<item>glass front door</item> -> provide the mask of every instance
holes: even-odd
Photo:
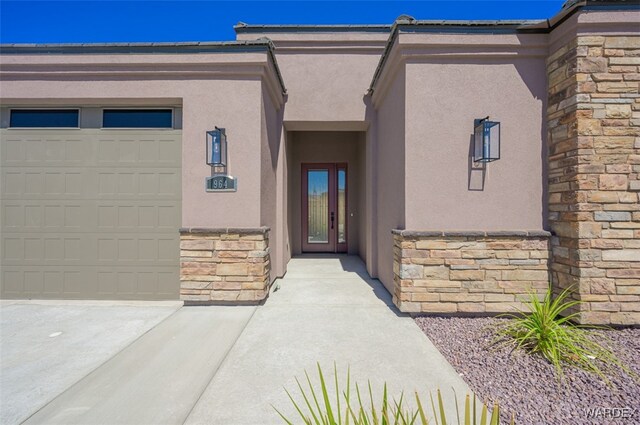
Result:
[[[346,164],[302,164],[302,222],[303,232],[302,248],[304,252],[347,252],[347,169]]]

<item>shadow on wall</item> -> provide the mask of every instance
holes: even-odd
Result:
[[[278,166],[278,160],[281,148],[283,150],[282,141],[282,135],[284,126],[283,124],[285,108],[286,106],[287,96],[285,93],[284,98],[284,102],[282,106],[278,111],[276,116],[275,121],[277,125],[275,125],[275,132],[268,138],[269,142],[269,148],[271,156],[271,162],[272,170],[275,174]]]
[[[480,162],[476,163],[473,159],[474,153],[474,135],[473,132],[470,136],[469,148],[468,161],[468,191],[484,191],[486,175],[486,162]]]
[[[548,95],[547,90],[547,79],[546,58],[541,63],[541,69],[537,69],[529,66],[523,65],[520,61],[515,61],[514,66],[516,70],[531,93],[534,98],[541,101],[541,117],[540,136],[541,146],[540,155],[542,167],[542,194],[541,198],[542,210],[542,225],[544,229],[549,229],[548,220],[548,165],[547,130],[547,99]],[[542,74],[546,78],[539,78]]]
[[[262,109],[261,116],[263,129],[266,133],[266,144],[261,144],[261,168],[260,173],[261,179],[260,200],[260,225],[270,227],[270,252],[271,270],[270,280],[274,281],[277,277],[283,275],[286,264],[283,258],[285,255],[282,246],[286,243],[279,214],[280,209],[277,203],[278,171],[278,162],[281,152],[284,148],[283,143],[283,120],[287,98],[284,94],[284,101],[279,110],[268,95],[264,94],[262,98]]]

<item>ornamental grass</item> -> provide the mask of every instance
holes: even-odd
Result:
[[[554,298],[552,288],[548,288],[542,302],[536,293],[529,293],[528,310],[499,315],[510,320],[497,325],[495,343],[501,346],[510,346],[516,350],[522,350],[535,355],[540,355],[553,365],[561,382],[563,377],[563,368],[567,366],[576,367],[597,375],[609,386],[611,382],[608,376],[623,371],[637,378],[633,372],[623,364],[606,344],[611,344],[604,336],[593,331],[609,328],[603,326],[583,325],[574,322],[580,313],[571,310],[583,301],[568,299],[572,288],[567,288]],[[597,342],[596,338],[603,342]]]
[[[285,391],[297,413],[296,418],[287,417],[276,408],[274,408],[286,424],[291,425],[298,423],[309,425],[424,425],[432,424],[439,425],[449,425],[455,423],[459,425],[499,425],[500,410],[498,404],[494,404],[490,414],[486,405],[476,401],[476,397],[465,396],[464,410],[460,413],[457,397],[454,392],[457,422],[450,422],[447,417],[441,392],[437,390],[436,399],[430,394],[430,407],[433,414],[434,422],[428,420],[423,402],[417,392],[414,393],[416,409],[407,408],[403,394],[396,400],[389,400],[387,385],[384,384],[381,402],[375,403],[371,383],[368,381],[368,391],[364,395],[361,391],[359,385],[355,383],[355,396],[351,390],[350,370],[348,368],[344,390],[340,390],[336,365],[334,363],[334,390],[329,389],[320,365],[317,365],[319,388],[313,384],[307,372],[305,371],[307,387],[306,389],[296,377],[296,382],[302,398],[296,400],[286,388]],[[480,415],[476,414],[480,408]]]

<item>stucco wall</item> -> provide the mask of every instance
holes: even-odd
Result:
[[[278,54],[278,60],[289,91],[286,110],[284,119],[288,122],[292,121],[305,122],[364,121],[365,113],[365,106],[363,98],[376,66],[379,59],[379,53],[371,54],[310,54],[288,53],[286,51]]]
[[[363,202],[358,200],[365,195],[357,189],[360,185],[359,180],[359,143],[362,139],[358,132],[294,132],[289,139],[288,147],[292,152],[292,161],[289,168],[289,193],[291,205],[291,247],[294,255],[301,253],[301,195],[301,163],[320,163],[343,162],[347,163],[347,223],[348,253],[353,254],[359,254],[359,234],[364,218],[364,212],[359,210],[359,206]]]
[[[253,40],[267,36],[276,46],[277,58],[280,69],[288,90],[288,97],[284,119],[292,130],[325,130],[330,122],[337,125],[348,123],[352,130],[360,130],[365,119],[366,111],[364,97],[388,36],[388,31],[352,31],[346,32],[334,31],[294,32],[270,31],[267,27],[263,32],[241,33],[236,36],[240,40]],[[298,124],[304,127],[291,127]]]
[[[267,63],[267,53],[235,54],[216,53],[191,55],[65,55],[1,56],[3,79],[0,94],[4,105],[92,105],[99,106],[105,104],[127,106],[136,104],[160,106],[183,105],[182,175],[182,227],[257,227],[262,224],[261,209],[257,206],[261,197],[261,136],[262,86],[264,82],[255,63]],[[238,178],[238,191],[234,193],[205,193],[204,180],[212,172],[205,162],[205,132],[215,126],[225,127],[228,133],[228,172]],[[227,72],[241,72],[243,63],[253,75],[225,77],[219,73],[218,65],[222,65]],[[20,69],[29,75],[22,78]],[[168,70],[165,74],[157,72],[164,68]]]
[[[393,227],[420,230],[539,230],[545,227],[546,184],[545,167],[546,154],[544,122],[546,91],[545,57],[547,52],[547,35],[485,34],[453,34],[412,31],[400,31],[389,51],[382,73],[374,85],[373,102],[377,115],[377,225],[379,277],[389,288],[392,280],[391,261],[392,238],[389,232]],[[471,160],[474,119],[488,116],[501,122],[501,159],[483,169]]]
[[[406,228],[429,230],[537,230],[544,228],[545,183],[544,166],[546,153],[543,116],[545,110],[546,82],[544,57],[533,57],[501,59],[479,55],[453,59],[437,58],[425,63],[407,63],[406,68],[407,99],[406,107]],[[501,159],[487,165],[485,171],[471,160],[473,127],[474,119],[487,116],[501,123]]]
[[[280,152],[283,148],[282,135],[283,130],[282,121],[282,109],[274,105],[267,92],[263,89],[262,99],[261,150],[261,195],[260,205],[261,225],[265,226],[270,228],[269,247],[272,265],[271,270],[271,280],[283,275],[285,266],[281,247],[282,237],[283,214],[279,204],[279,190],[278,185],[281,180],[279,169],[283,166]]]
[[[283,176],[283,195],[285,203],[283,209],[287,211],[283,219],[283,223],[285,223],[283,234],[284,241],[283,250],[283,262],[289,260],[293,254],[293,242],[294,236],[293,227],[294,213],[297,207],[293,201],[293,172],[292,165],[294,161],[293,153],[294,133],[289,131],[284,131]]]
[[[357,157],[358,167],[355,171],[357,174],[357,211],[359,212],[358,223],[358,254],[363,261],[366,262],[368,246],[367,224],[366,226],[367,216],[367,187],[368,183],[366,177],[366,133],[360,132],[358,135],[358,142]]]
[[[375,225],[377,244],[377,267],[378,277],[389,291],[393,292],[393,244],[392,229],[405,229],[405,114],[406,82],[404,68],[398,72],[377,109],[376,135],[377,139],[377,147],[375,167],[377,200],[375,206],[377,213],[377,219]]]

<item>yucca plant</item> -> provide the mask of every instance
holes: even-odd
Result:
[[[567,365],[574,366],[597,375],[608,384],[611,384],[607,374],[621,370],[634,375],[607,347],[595,341],[588,329],[608,329],[603,326],[583,325],[575,324],[574,320],[580,313],[569,313],[572,308],[580,304],[580,300],[567,300],[572,288],[566,289],[554,298],[550,287],[541,302],[536,293],[529,293],[528,310],[500,315],[511,320],[497,325],[497,338],[493,341],[499,345],[507,344],[516,349],[523,349],[531,353],[540,354],[554,366],[560,381],[563,377],[563,367]],[[605,340],[603,336],[598,334],[598,338]]]
[[[297,401],[285,387],[285,391],[298,414],[302,424],[310,425],[427,425],[431,423],[426,416],[422,401],[417,392],[415,393],[416,411],[407,408],[404,402],[404,394],[400,396],[399,400],[390,402],[388,397],[387,384],[383,388],[382,399],[379,405],[374,401],[373,392],[370,381],[368,384],[368,393],[364,399],[357,382],[355,386],[356,401],[352,400],[350,373],[348,368],[346,379],[346,389],[341,392],[339,388],[337,368],[334,363],[334,381],[335,391],[331,391],[327,386],[321,366],[317,363],[317,369],[321,388],[315,388],[307,372],[305,373],[308,389],[305,389],[296,377],[296,382],[301,394],[302,399]],[[486,405],[480,403],[480,417],[478,422],[476,397],[467,395],[465,401],[463,416],[461,419],[456,396],[457,425],[498,425],[500,413],[498,404],[494,404],[490,416]],[[430,394],[430,399],[435,425],[450,425],[447,419],[441,392],[437,390],[436,403]],[[293,425],[293,419],[287,417],[274,407],[276,411],[286,424]],[[511,424],[515,423],[512,418]]]

